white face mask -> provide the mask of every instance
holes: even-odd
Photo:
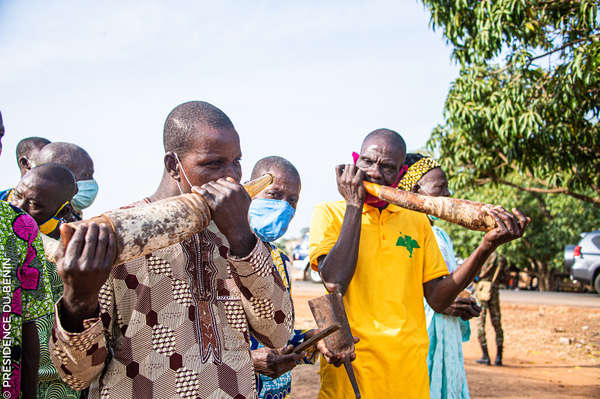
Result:
[[[176,159],[181,169],[183,176],[191,188],[192,186],[192,185],[183,167],[179,157],[177,153],[174,153]],[[176,183],[181,194],[184,194],[178,181]]]

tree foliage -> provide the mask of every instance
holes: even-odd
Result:
[[[445,122],[435,128],[427,146],[439,153],[442,164],[458,188],[488,184],[513,187],[525,193],[561,194],[600,206],[600,137],[598,123],[600,116],[600,25],[598,11],[600,1],[582,0],[422,0],[432,16],[431,22],[434,29],[439,29],[452,47],[452,57],[460,66],[460,74],[449,90],[444,112]]]

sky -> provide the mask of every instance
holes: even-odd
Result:
[[[157,1],[0,1],[0,106],[6,130],[0,162],[1,189],[14,186],[19,178],[14,152],[18,140],[30,136],[43,136],[51,140],[73,142],[85,148],[93,158],[100,191],[94,204],[83,213],[89,217],[140,199],[153,193],[163,173],[162,130],[165,118],[176,105],[191,100],[205,100],[219,107],[231,118],[241,138],[243,181],[248,179],[254,162],[267,155],[280,155],[290,160],[300,171],[302,182],[300,201],[286,238],[297,236],[301,228],[309,226],[313,207],[320,202],[341,199],[335,182],[334,165],[351,162],[351,151],[358,151],[363,137],[374,129],[385,127],[398,131],[406,140],[409,150],[422,149],[435,126],[442,121],[443,102],[458,70],[450,59],[450,50],[439,32],[431,31],[428,13],[417,0],[387,1],[255,1],[251,2]]]

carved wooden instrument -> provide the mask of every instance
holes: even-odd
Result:
[[[422,195],[376,184],[371,182],[364,181],[364,186],[367,192],[372,195],[393,204],[404,208],[434,216],[439,218],[462,226],[472,230],[483,231],[489,231],[496,228],[496,220],[487,212],[495,207],[487,204],[466,200],[446,197],[435,197]]]
[[[211,218],[210,208],[200,194],[193,192],[134,207],[111,210],[90,219],[66,224],[70,228],[61,230],[61,244],[47,250],[46,257],[55,264],[62,255],[76,229],[80,226],[93,222],[109,226],[115,234],[117,239],[117,254],[114,264],[120,264],[182,241],[203,230],[210,224]],[[273,182],[273,176],[268,173],[243,185],[252,198]]]

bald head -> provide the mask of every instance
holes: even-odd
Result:
[[[293,164],[285,158],[278,156],[269,156],[259,160],[255,165],[252,171],[251,178],[252,179],[258,178],[266,173],[269,173],[273,171],[278,171],[287,174],[296,179],[300,182],[300,176],[297,170]]]
[[[42,224],[56,214],[56,213],[64,203],[71,200],[77,191],[77,187],[75,177],[71,171],[65,167],[61,165],[53,163],[48,163],[33,168],[26,173],[21,179],[15,188],[12,194],[11,203],[27,212],[35,219],[38,224]]]
[[[218,108],[209,103],[201,101],[191,101],[179,105],[172,110],[166,119],[163,131],[163,141],[165,152],[173,152],[182,155],[189,151],[192,147],[193,134],[203,127],[206,127],[217,130],[234,130],[234,126],[228,116]]]
[[[252,172],[251,177],[253,179],[257,178],[267,173],[271,173],[274,178],[274,182],[254,198],[274,199],[286,201],[294,208],[296,208],[299,197],[301,186],[301,181],[299,173],[293,164],[283,157],[275,156],[270,156],[261,159],[255,165]]]
[[[404,140],[400,134],[394,131],[389,129],[381,128],[382,129],[377,129],[368,134],[363,141],[361,148],[361,150],[367,146],[374,143],[379,144],[384,144],[395,150],[400,153],[406,154],[406,144]]]
[[[363,141],[357,166],[365,172],[367,180],[382,185],[390,186],[398,182],[399,173],[406,156],[406,145],[404,139],[395,131],[388,129],[377,129],[368,134]]]
[[[84,180],[88,180],[93,178],[94,170],[94,165],[92,160],[88,153],[82,148],[75,144],[62,142],[55,142],[45,145],[40,151],[34,160],[34,164],[37,166],[49,163],[55,163],[63,166],[69,169],[74,175],[77,181]]]
[[[73,173],[67,168],[62,165],[55,163],[48,163],[32,168],[24,177],[25,180],[35,177],[41,181],[47,182],[54,186],[57,190],[62,192],[60,194],[66,201],[73,197],[77,190],[76,179]]]
[[[24,139],[23,139],[17,144],[16,151],[16,157],[19,168],[21,172],[22,177],[27,171],[31,169],[33,161],[37,156],[43,147],[50,143],[50,140],[40,137],[29,137]]]

